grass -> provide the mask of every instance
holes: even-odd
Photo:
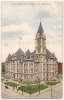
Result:
[[[13,82],[5,82],[5,84],[10,86],[15,87],[19,85],[20,84],[17,84]]]
[[[47,82],[44,83],[50,85],[55,85],[59,83],[60,82],[54,81],[49,81]]]
[[[4,81],[4,78],[1,78],[1,81]]]
[[[36,85],[30,85],[22,86],[18,89],[22,91],[23,88],[23,91],[27,93],[32,94],[40,90],[46,89],[48,86],[43,84],[38,85],[40,84]]]

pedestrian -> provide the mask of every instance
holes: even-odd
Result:
[[[23,87],[22,89],[22,95],[23,93]]]
[[[17,85],[16,88],[17,90]]]
[[[13,89],[14,91],[14,86]]]

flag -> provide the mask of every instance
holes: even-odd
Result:
[[[21,40],[23,39],[21,38],[20,38]]]

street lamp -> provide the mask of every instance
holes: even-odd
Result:
[[[53,94],[52,85],[50,85],[51,89],[51,100],[53,98]]]
[[[30,99],[31,97],[31,79],[30,81]]]
[[[29,82],[28,78],[27,76],[27,78],[28,88],[30,92],[30,99],[31,97],[31,79]]]
[[[37,80],[39,84],[38,86],[39,88],[39,95],[40,93],[40,79],[37,75]]]

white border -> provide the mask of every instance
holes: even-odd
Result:
[[[64,0],[40,0],[40,1],[62,1],[63,2],[63,27],[64,27]],[[1,43],[2,41],[1,41],[1,18],[0,18],[0,62],[1,62]],[[0,100],[3,99],[1,98],[1,63],[0,63]],[[2,1],[18,1],[18,0],[0,0],[0,9],[1,9],[1,3]],[[19,0],[19,1],[39,1],[39,0]],[[63,29],[63,45],[64,45],[64,29]],[[64,92],[63,92],[63,96],[62,99],[64,99]],[[0,10],[0,16],[1,16],[1,10]],[[64,84],[64,78],[63,78],[63,84]],[[64,85],[63,85],[63,91],[64,91]],[[63,46],[63,51],[64,51],[64,46]],[[63,53],[63,58],[64,58],[64,53]],[[64,66],[63,66],[63,71],[64,71]],[[63,72],[63,77],[64,77],[64,72]],[[13,100],[13,99],[10,99],[10,100]],[[9,100],[8,98],[7,100]],[[56,100],[55,98],[54,100]],[[60,98],[59,100],[61,100]],[[37,99],[40,100],[40,99]],[[29,100],[31,100],[29,99]],[[63,60],[64,60],[64,59]],[[64,62],[64,61],[63,61]],[[64,65],[64,64],[63,65]],[[4,99],[5,100],[5,99]],[[21,99],[20,99],[21,100]],[[23,99],[22,99],[23,100]],[[34,99],[33,99],[34,100]],[[48,99],[47,99],[48,100]]]

